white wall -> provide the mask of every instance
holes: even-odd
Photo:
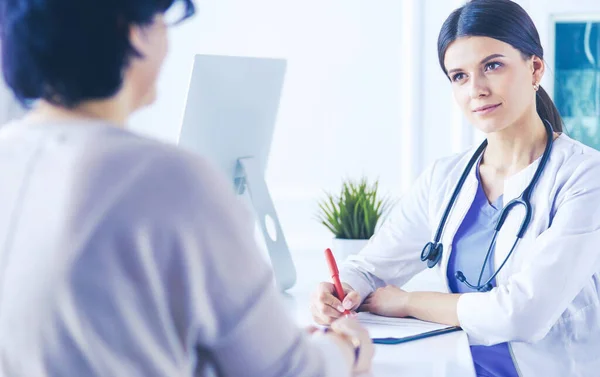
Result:
[[[6,123],[10,121],[21,117],[25,112],[25,111],[18,102],[17,102],[12,93],[9,89],[5,84],[2,79],[0,82],[0,127]]]
[[[322,189],[337,190],[342,177],[358,177],[365,173],[371,179],[379,178],[384,189],[398,195],[402,173],[401,146],[403,137],[400,104],[402,90],[401,73],[404,58],[401,49],[401,2],[393,0],[373,2],[364,0],[287,2],[279,0],[217,0],[199,2],[198,15],[186,24],[172,30],[172,47],[159,83],[159,99],[153,107],[137,115],[132,122],[133,129],[173,143],[178,137],[194,53],[224,54],[287,58],[288,67],[267,173],[267,177],[289,244],[294,249],[326,247],[331,235],[313,219],[317,209],[315,201]]]

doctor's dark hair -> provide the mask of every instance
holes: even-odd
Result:
[[[453,11],[443,24],[438,37],[438,57],[441,68],[447,75],[447,70],[444,64],[445,53],[450,44],[460,37],[483,36],[499,40],[508,44],[520,51],[524,59],[536,56],[543,60],[543,51],[538,32],[531,18],[521,6],[511,0],[471,0],[463,6]],[[562,118],[552,100],[541,85],[536,95],[536,103],[537,111],[540,117],[549,121],[555,132],[562,132],[563,128]]]
[[[195,8],[192,0],[0,0],[0,29],[2,68],[4,79],[18,100],[26,106],[31,100],[43,99],[61,107],[72,108],[84,101],[111,97],[121,88],[124,72],[132,58],[144,58],[130,43],[129,34],[131,25],[145,26],[152,24],[155,16],[164,13],[176,3],[183,6],[180,21],[194,14]]]

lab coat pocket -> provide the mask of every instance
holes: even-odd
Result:
[[[556,325],[562,328],[563,337],[566,345],[575,342],[580,344],[583,343],[592,336],[597,337],[599,332],[598,320],[600,315],[600,301],[598,295],[600,286],[600,282],[596,274],[590,281],[579,293],[563,313],[559,319]]]

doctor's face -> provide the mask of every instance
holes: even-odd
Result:
[[[529,114],[535,114],[535,92],[533,84],[540,81],[543,70],[543,61],[537,57],[525,58],[521,52],[505,42],[486,37],[462,37],[453,42],[448,48],[444,57],[444,62],[452,87],[455,98],[469,122],[484,133],[498,132],[517,123]]]

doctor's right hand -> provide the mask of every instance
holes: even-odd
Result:
[[[345,295],[344,301],[342,303],[335,295],[335,288],[333,284],[328,282],[321,282],[318,287],[311,297],[310,308],[314,321],[321,325],[328,325],[337,319],[343,316],[344,310],[356,311],[362,300],[359,294],[355,291],[348,284],[343,284]]]

